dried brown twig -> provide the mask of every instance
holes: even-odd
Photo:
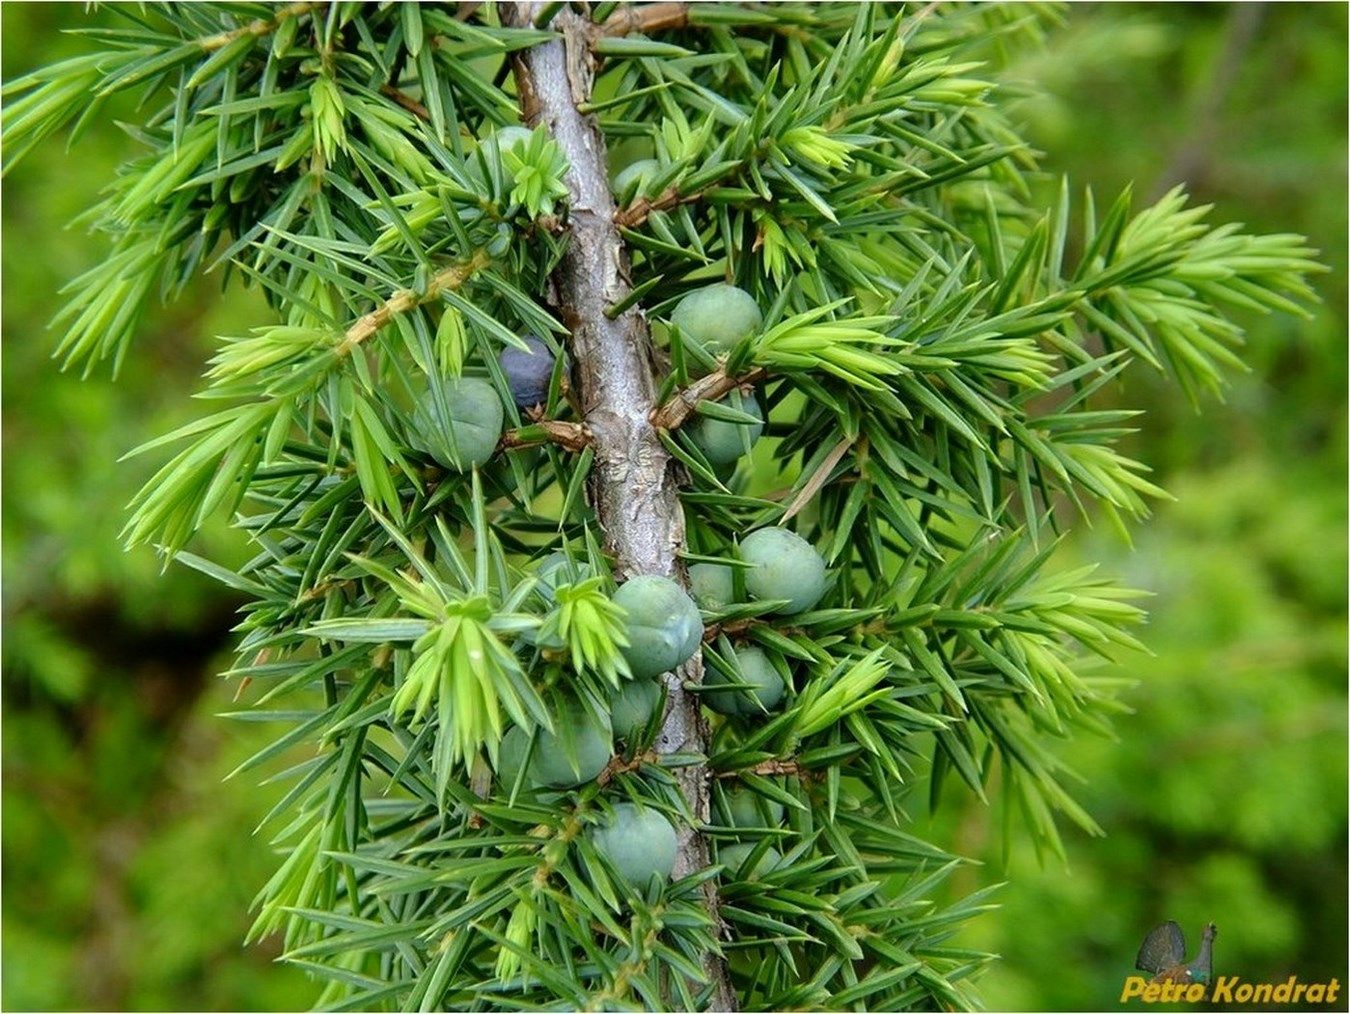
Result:
[[[502,449],[515,449],[536,446],[546,443],[553,443],[573,451],[580,451],[591,445],[593,439],[589,430],[584,424],[562,420],[543,419],[517,429],[507,430],[502,436],[498,446]]]
[[[625,6],[613,12],[606,20],[591,31],[592,38],[619,37],[631,34],[643,34],[653,31],[683,27],[687,25],[690,5],[684,2],[660,2]]]

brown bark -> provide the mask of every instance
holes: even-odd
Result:
[[[647,322],[636,305],[611,321],[605,310],[630,294],[626,253],[614,220],[615,207],[609,184],[604,141],[594,121],[576,108],[589,99],[593,80],[590,45],[595,24],[565,8],[549,26],[562,37],[527,50],[515,57],[514,72],[523,112],[530,125],[545,124],[568,158],[568,250],[554,276],[561,317],[572,333],[570,343],[577,391],[596,457],[589,494],[621,577],[652,573],[684,580],[677,554],[684,543],[684,522],[671,461],[651,421],[657,391]],[[678,672],[667,674],[668,706],[654,748],[658,755],[703,753],[706,733],[696,697],[684,691],[684,683],[701,679],[701,661],[696,657]],[[682,876],[708,866],[707,842],[696,828],[709,814],[708,769],[698,763],[674,771],[696,823],[680,827],[675,876]],[[736,1009],[725,961],[709,952],[702,963],[712,985],[711,1007],[720,1010]],[[515,24],[531,23],[535,4],[519,3],[510,11]],[[709,882],[704,897],[715,926],[720,926],[715,888]]]

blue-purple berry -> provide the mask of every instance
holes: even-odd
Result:
[[[523,339],[528,348],[522,349],[512,346],[504,347],[499,356],[499,363],[506,378],[513,399],[518,407],[529,408],[546,403],[556,358],[551,348],[539,336],[525,335]]]

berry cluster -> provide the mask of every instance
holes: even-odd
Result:
[[[705,638],[705,617],[752,604],[762,616],[791,616],[813,609],[827,591],[826,563],[810,543],[784,527],[765,527],[747,534],[724,563],[697,562],[687,570],[692,595],[674,579],[655,575],[630,576],[609,598],[623,615],[621,654],[627,675],[609,695],[607,715],[569,695],[557,708],[553,730],[512,727],[501,741],[495,764],[498,789],[510,797],[567,792],[601,779],[615,757],[615,742],[625,743],[630,754],[638,755],[656,732],[665,697],[663,679],[697,655]],[[434,383],[420,398],[413,416],[415,446],[448,470],[467,471],[488,461],[503,437],[504,407],[495,387],[484,379],[465,376]],[[757,646],[737,643],[728,652],[708,652],[699,699],[720,723],[744,723],[772,712],[791,694],[792,672],[785,658]],[[676,832],[669,820],[654,808],[625,803],[611,807],[589,833],[592,843],[624,880],[639,889],[670,878],[676,854]],[[669,319],[680,340],[720,357],[763,330],[763,313],[748,292],[720,282],[691,291],[678,302]],[[719,402],[734,412],[690,415],[684,431],[707,462],[724,470],[749,451],[765,429],[765,415],[753,391],[736,389]],[[559,362],[554,347],[536,335],[524,335],[521,347],[505,347],[495,363],[517,408],[539,417],[548,405]],[[536,602],[546,612],[558,609],[559,590],[606,577],[578,551],[553,551],[535,564]],[[734,828],[769,827],[782,821],[783,806],[742,786],[719,795],[720,821]],[[754,843],[741,842],[722,847],[720,859],[732,873],[748,879],[772,869],[781,858],[774,848],[758,849],[750,869],[741,869]],[[551,660],[567,653],[568,645],[555,630],[532,628],[521,633],[518,644]],[[658,168],[654,163],[630,165],[614,182],[618,192],[646,186]],[[529,132],[508,136],[505,129],[483,147],[487,160],[499,159],[502,146],[525,141]]]

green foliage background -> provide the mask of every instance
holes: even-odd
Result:
[[[966,942],[1004,955],[982,982],[987,1005],[1011,1010],[1111,1007],[1143,933],[1159,919],[1176,918],[1194,939],[1206,918],[1218,922],[1217,970],[1246,977],[1346,977],[1346,93],[1346,8],[1337,5],[1201,6],[1073,5],[1044,50],[1015,56],[1002,77],[1026,91],[1015,112],[1047,155],[1044,165],[1108,194],[1132,179],[1139,197],[1155,196],[1182,175],[1197,197],[1258,232],[1303,231],[1333,270],[1316,280],[1325,304],[1312,322],[1282,317],[1252,321],[1249,375],[1235,379],[1226,403],[1197,416],[1172,388],[1136,373],[1129,399],[1149,411],[1131,453],[1153,465],[1178,502],[1162,506],[1130,551],[1102,526],[1070,548],[1154,592],[1148,656],[1131,659],[1118,675],[1137,682],[1116,741],[1079,742],[1069,760],[1088,781],[1078,796],[1109,833],[1103,840],[1067,832],[1069,867],[1014,849],[1005,872],[999,812],[973,804],[942,813],[938,840],[987,863],[963,871],[959,890],[1007,878],[1002,910],[972,923]],[[56,289],[103,256],[105,244],[65,225],[90,202],[130,144],[112,123],[135,112],[115,105],[72,157],[50,142],[4,181],[4,445],[3,1004],[7,1009],[280,1009],[308,1006],[313,991],[297,972],[269,964],[273,950],[241,948],[248,902],[273,865],[265,841],[245,835],[272,800],[247,777],[221,783],[262,731],[213,718],[229,704],[214,673],[222,667],[235,601],[185,567],[161,575],[150,551],[123,554],[117,536],[148,463],[115,464],[125,450],[186,420],[210,334],[237,333],[264,318],[253,300],[203,285],[144,323],[145,340],[118,381],[59,374],[48,357]],[[79,41],[58,32],[88,18],[77,6],[4,5],[3,77],[79,50]],[[213,558],[228,560],[233,548],[222,526],[206,532]]]

